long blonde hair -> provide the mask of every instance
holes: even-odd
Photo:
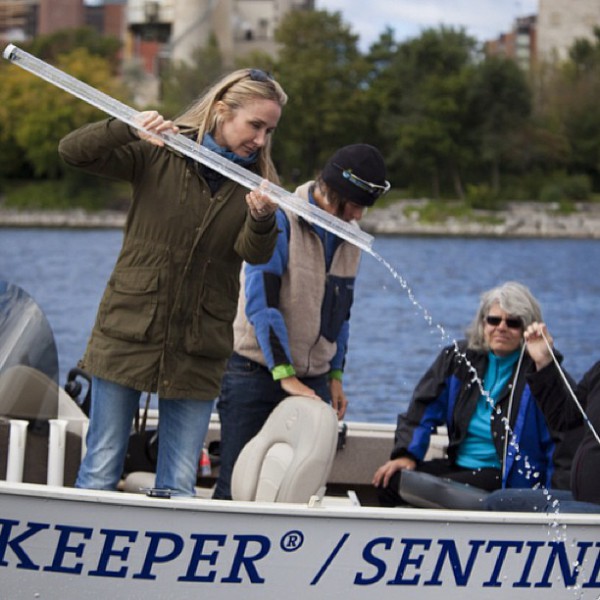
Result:
[[[275,101],[281,108],[287,103],[288,97],[280,85],[263,71],[245,68],[231,73],[225,76],[214,84],[174,121],[185,135],[196,134],[196,141],[200,144],[206,132],[213,134],[223,119],[223,114],[215,109],[217,102],[222,102],[226,105],[228,114],[250,102],[261,99]],[[271,137],[267,136],[265,145],[258,150],[257,165],[260,176],[279,184],[279,178],[271,157]]]

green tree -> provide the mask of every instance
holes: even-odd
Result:
[[[368,123],[370,123],[373,142],[387,158],[395,150],[395,143],[390,143],[389,136],[385,135],[388,125],[387,119],[394,104],[393,90],[395,89],[394,75],[391,66],[398,51],[398,44],[395,40],[393,30],[388,27],[371,46],[365,58],[368,65],[368,71],[365,90],[366,97],[365,104],[365,112]]]
[[[277,162],[284,175],[292,173],[301,178],[313,176],[334,150],[343,145],[359,142],[372,143],[375,138],[366,111],[365,78],[369,67],[357,46],[358,38],[343,21],[340,14],[320,11],[291,11],[283,20],[276,33],[280,48],[276,68],[276,75],[291,99],[284,111],[275,139]]]
[[[543,130],[543,137],[549,137],[553,143],[538,149],[538,156],[542,158],[541,168],[548,173],[555,171],[565,171],[571,174],[585,174],[592,178],[596,187],[600,186],[600,107],[598,100],[600,93],[600,29],[595,29],[595,40],[580,39],[575,41],[570,49],[568,60],[558,65],[542,64],[535,74],[534,116],[536,124]]]
[[[85,48],[92,55],[103,58],[110,64],[112,73],[117,74],[120,64],[119,51],[122,43],[115,37],[102,35],[90,27],[75,28],[63,29],[50,34],[38,36],[26,44],[23,48],[38,58],[53,64],[57,61],[59,56],[66,54],[77,48]]]
[[[476,138],[475,142],[480,148],[480,158],[491,166],[491,188],[496,195],[500,192],[500,170],[502,164],[510,162],[514,151],[520,144],[519,134],[527,124],[531,113],[531,93],[523,72],[514,61],[496,57],[489,57],[475,67],[468,92],[468,101],[469,115],[472,120],[472,131]]]
[[[463,171],[473,157],[473,148],[469,145],[468,116],[466,101],[473,64],[476,58],[476,41],[461,30],[442,27],[424,31],[421,36],[400,44],[393,59],[383,72],[389,85],[383,95],[385,99],[379,124],[387,140],[388,155],[395,178],[399,176],[418,185],[428,184],[434,196],[440,196],[445,179],[449,181],[455,194],[464,197]]]
[[[176,64],[166,65],[161,75],[161,108],[164,114],[173,117],[179,114],[199,97],[207,87],[225,73],[225,69],[222,57],[216,40],[213,35],[205,47],[200,47],[193,53],[190,63],[182,62]]]
[[[598,101],[600,94],[600,28],[595,28],[595,40],[577,40],[570,49],[570,64],[566,65],[563,74],[563,82],[566,88],[571,91],[568,104],[564,113],[564,121],[566,133],[572,148],[571,170],[580,173],[585,173],[593,177],[600,186],[600,105]]]

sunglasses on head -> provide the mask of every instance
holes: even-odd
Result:
[[[219,95],[219,99],[221,99],[236,85],[247,78],[255,82],[266,83],[274,81],[272,76],[267,72],[260,69],[252,68],[248,70],[248,73],[237,80],[232,82],[223,89],[221,91]]]
[[[342,176],[356,186],[370,194],[376,198],[378,198],[388,192],[391,186],[390,181],[385,181],[384,185],[380,185],[369,182],[359,177],[353,173],[351,169],[344,169],[339,165],[334,163],[334,166],[342,171]]]
[[[264,83],[269,81],[273,81],[273,77],[269,73],[264,71],[260,69],[253,68],[249,70],[249,76],[251,80],[258,82],[262,82]]]
[[[498,316],[494,316],[488,315],[486,318],[486,322],[491,326],[495,327],[500,325],[504,321],[507,327],[513,329],[519,329],[523,326],[522,322],[520,318],[512,317],[505,318]]]

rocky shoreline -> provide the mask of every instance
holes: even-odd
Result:
[[[76,209],[63,211],[45,210],[30,210],[24,211],[0,208],[0,227],[31,228],[122,228],[125,222],[125,213],[118,211],[86,211],[82,209]]]
[[[487,237],[522,237],[600,239],[600,204],[584,203],[576,205],[574,211],[568,214],[559,213],[556,206],[531,202],[510,203],[503,211],[474,211],[468,219],[449,218],[438,222],[422,222],[418,220],[418,213],[415,209],[427,201],[401,201],[384,208],[370,210],[361,222],[362,229],[373,235],[397,235]],[[0,208],[0,227],[40,228],[122,228],[125,222],[125,213],[117,211],[88,212],[80,209],[65,211],[20,211]]]
[[[535,238],[563,238],[600,239],[600,204],[590,203],[577,204],[569,215],[560,213],[556,205],[531,202],[510,202],[503,211],[473,211],[469,218],[462,219],[451,217],[439,222],[420,222],[416,210],[407,210],[427,201],[404,201],[368,213],[361,222],[361,227],[370,234],[435,236]]]

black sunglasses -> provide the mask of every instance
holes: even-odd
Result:
[[[486,318],[486,322],[491,326],[495,327],[500,325],[503,320],[507,327],[513,329],[519,329],[523,327],[522,322],[520,318],[511,317],[505,318],[497,316],[492,316],[488,315]]]
[[[376,199],[388,192],[391,186],[390,181],[385,181],[383,185],[374,184],[359,177],[353,173],[351,169],[344,169],[338,164],[334,163],[334,166],[342,171],[342,176],[356,186],[374,196]]]

